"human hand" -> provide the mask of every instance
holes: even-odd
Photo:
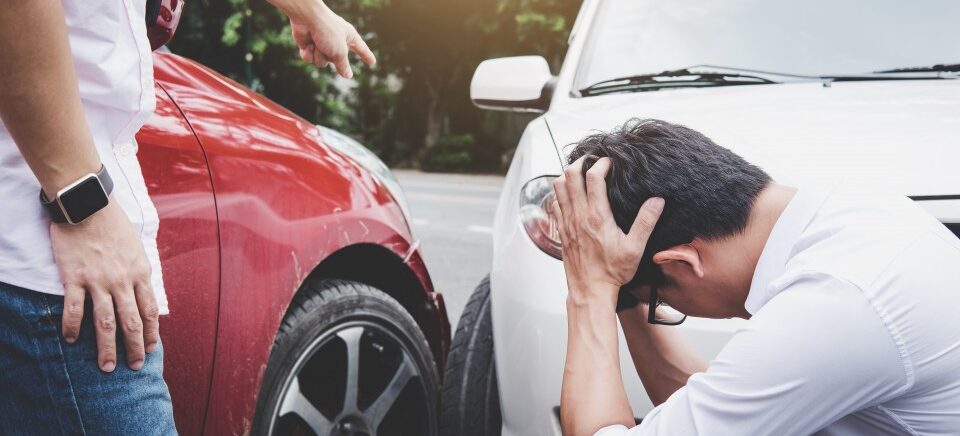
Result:
[[[348,56],[349,51],[355,52],[367,65],[373,65],[376,61],[375,56],[352,25],[336,14],[318,0],[318,6],[301,15],[290,15],[290,20],[293,37],[300,51],[301,59],[314,64],[321,68],[333,63],[338,73],[343,77],[349,79],[353,75]]]
[[[127,362],[130,369],[139,370],[143,365],[146,352],[153,351],[159,340],[158,309],[150,281],[151,269],[140,240],[124,211],[112,200],[108,206],[77,225],[51,224],[50,232],[55,260],[65,289],[62,329],[64,337],[69,344],[75,342],[79,335],[86,293],[90,294],[93,304],[93,313],[98,349],[98,364],[102,371],[111,372],[115,369],[117,357],[116,330],[118,324],[123,330]]]
[[[649,237],[663,209],[664,199],[656,197],[650,198],[642,205],[629,233],[624,234],[614,220],[607,193],[605,178],[612,165],[610,158],[600,158],[584,175],[582,170],[585,156],[570,164],[554,183],[557,200],[552,205],[558,224],[563,250],[563,261],[569,289],[569,297],[576,302],[599,300],[616,304],[618,290],[634,277]]]

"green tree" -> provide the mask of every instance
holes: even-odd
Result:
[[[319,70],[298,60],[286,18],[263,0],[201,0],[189,4],[172,50],[195,59],[251,87],[306,118],[357,136],[390,164],[419,164],[429,155],[443,152],[449,143],[458,156],[443,162],[467,162],[474,169],[499,169],[501,154],[514,146],[522,123],[516,115],[484,112],[473,107],[469,100],[469,83],[475,66],[485,58],[525,54],[541,54],[556,68],[566,48],[566,39],[580,3],[572,0],[328,0],[329,6],[359,28],[379,59],[376,67],[356,66],[354,82],[348,83],[335,79],[333,73]]]

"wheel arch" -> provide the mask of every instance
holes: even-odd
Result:
[[[399,256],[383,246],[371,243],[358,243],[341,248],[325,258],[309,273],[303,283],[307,283],[325,279],[337,279],[354,281],[366,284],[382,291],[398,301],[403,308],[411,315],[429,342],[438,374],[443,374],[446,358],[446,352],[449,347],[449,326],[442,300],[438,303],[433,300],[440,297],[426,288],[412,268]],[[296,294],[303,292],[306,286],[301,285]]]

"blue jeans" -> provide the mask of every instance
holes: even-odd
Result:
[[[176,435],[170,396],[162,375],[162,344],[147,356],[141,370],[133,371],[126,366],[122,334],[118,332],[118,365],[112,373],[101,372],[97,364],[97,348],[92,318],[92,306],[88,303],[78,339],[74,344],[67,344],[60,336],[64,297],[34,292],[0,282],[0,435]]]

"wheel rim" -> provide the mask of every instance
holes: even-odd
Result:
[[[427,434],[431,415],[427,400],[429,395],[419,368],[409,346],[390,330],[372,321],[352,321],[337,325],[321,334],[302,352],[285,380],[277,406],[271,415],[270,432],[274,435],[361,436],[375,436]]]

